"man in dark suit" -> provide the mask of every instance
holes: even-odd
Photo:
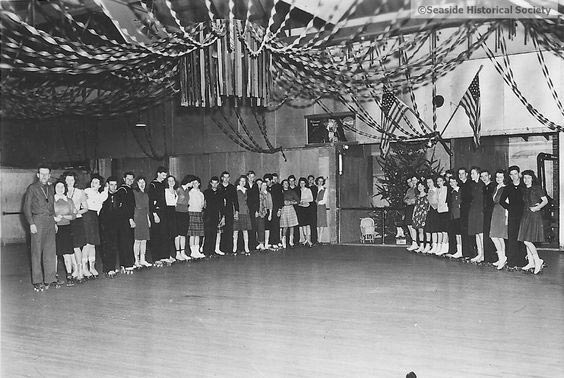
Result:
[[[311,221],[312,219],[311,232],[311,241],[314,246],[318,243],[317,226],[317,206],[316,201],[318,192],[318,188],[315,182],[315,178],[313,175],[309,175],[307,179],[308,179],[308,186],[312,193],[314,201],[312,206],[310,208],[312,216]]]
[[[257,245],[257,225],[256,214],[259,209],[259,195],[260,189],[259,189],[255,180],[256,179],[256,175],[254,171],[250,170],[247,174],[247,190],[247,204],[249,209],[249,213],[251,222],[252,230],[249,230],[249,246],[251,250],[255,249]]]
[[[484,257],[484,261],[487,262],[492,263],[498,260],[495,246],[489,235],[494,205],[493,198],[496,188],[496,184],[491,181],[491,173],[487,170],[483,170],[480,175],[481,180],[485,185],[483,189],[484,200],[483,202],[484,206],[483,210],[484,216],[484,230],[483,235]]]

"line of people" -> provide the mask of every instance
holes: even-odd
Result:
[[[98,175],[93,175],[86,189],[78,189],[78,174],[68,171],[51,186],[49,167],[38,167],[38,180],[27,188],[24,203],[24,213],[30,226],[31,245],[32,283],[35,291],[42,291],[52,286],[60,287],[64,282],[56,277],[57,257],[63,262],[67,273],[66,285],[88,278],[99,276],[96,266],[96,248],[100,249],[103,271],[110,279],[120,272],[130,274],[137,268],[169,265],[175,262],[239,252],[249,254],[251,250],[267,250],[292,247],[298,243],[310,247],[323,237],[327,227],[327,199],[326,180],[322,177],[302,177],[298,180],[292,175],[279,183],[277,174],[266,174],[260,179],[252,170],[238,178],[236,185],[231,184],[229,171],[210,178],[207,190],[201,191],[201,178],[188,174],[179,182],[163,167],[158,167],[155,179],[150,182],[144,177],[136,177],[132,171],[123,174],[121,185],[117,177],[111,176],[105,181]],[[239,233],[244,237],[239,244]]]
[[[521,175],[519,166],[510,166],[507,171],[499,169],[495,173],[495,182],[491,182],[491,172],[473,166],[469,171],[465,168],[458,168],[458,178],[449,169],[444,176],[421,178],[414,175],[407,180],[408,188],[404,197],[406,206],[405,220],[412,242],[407,250],[456,258],[463,258],[475,263],[490,262],[500,270],[507,266],[511,268],[518,268],[538,274],[544,266],[544,261],[539,257],[535,243],[545,241],[541,209],[547,205],[548,199],[544,190],[539,184],[533,170],[524,170]]]

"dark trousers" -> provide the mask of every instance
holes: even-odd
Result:
[[[490,231],[491,224],[492,212],[484,212],[484,224],[483,239],[484,257],[484,261],[492,263],[497,261],[498,259],[495,246],[489,235]]]
[[[249,237],[249,247],[252,251],[253,250],[255,249],[258,243],[257,242],[257,237],[258,227],[257,223],[256,212],[254,211],[250,211],[250,217],[251,225],[252,229],[248,231]]]
[[[272,245],[277,245],[281,242],[280,237],[280,218],[275,212],[272,217],[270,231],[270,238],[269,236],[270,242],[268,242]]]
[[[520,226],[521,216],[515,217],[510,215],[508,218],[508,237],[506,247],[506,256],[508,260],[507,262],[508,266],[513,267],[523,267],[526,263],[526,248],[523,243],[517,240],[518,235]]]
[[[463,257],[468,258],[472,258],[477,255],[475,235],[468,235],[468,211],[461,211],[460,226],[461,230],[462,242],[462,251]]]
[[[39,284],[44,283],[48,284],[56,281],[56,265],[57,261],[56,254],[56,241],[55,222],[52,216],[34,216],[34,221],[37,229],[37,233],[31,235],[31,258],[32,280],[32,284]]]
[[[220,221],[219,214],[214,214],[210,215],[206,215],[204,218],[204,237],[205,237],[203,245],[203,254],[207,256],[213,255],[215,251],[215,246],[217,238],[217,232],[219,221]]]
[[[151,240],[150,241],[150,250],[153,261],[157,261],[163,259],[169,258],[169,250],[170,246],[168,240],[168,234],[166,218],[164,212],[160,210],[156,212],[160,220],[159,224],[153,221],[151,224],[150,233]]]
[[[300,238],[300,231],[299,227],[300,225],[297,226],[293,228],[294,242],[297,244],[299,242]],[[299,211],[299,207],[298,205],[294,205],[294,211],[295,211],[297,215],[300,210],[301,212],[301,208]],[[287,241],[290,240],[288,239],[289,235],[285,235],[283,236],[287,237]],[[304,242],[306,241],[304,240],[303,240]],[[299,221],[299,218],[298,219]]]
[[[118,237],[119,257],[120,265],[126,267],[133,267],[134,260],[133,251],[133,230],[131,227],[128,219],[120,220],[118,228]]]
[[[227,213],[225,216],[225,225],[221,236],[220,247],[221,250],[227,253],[232,253],[233,249],[233,236],[234,218],[234,214]]]
[[[317,206],[315,202],[310,203],[311,218],[311,222],[312,220],[311,227],[311,242],[314,244],[318,242],[317,227]]]
[[[103,272],[106,273],[115,270],[119,248],[119,221],[113,220],[100,220],[100,226],[102,249]]]

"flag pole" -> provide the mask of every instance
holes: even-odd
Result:
[[[454,111],[450,117],[442,131],[440,133],[441,137],[443,135],[448,126],[452,120],[457,111],[461,104],[461,102],[460,100]],[[477,72],[473,78],[472,79],[472,80],[479,74],[483,67],[481,64]]]

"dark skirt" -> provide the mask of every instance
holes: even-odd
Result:
[[[296,206],[297,212],[298,222],[299,226],[304,226],[311,225],[312,223],[311,203],[309,207]]]
[[[425,232],[431,233],[438,232],[439,232],[438,225],[439,221],[438,212],[430,206],[427,216],[424,228]]]
[[[137,209],[136,207],[134,215],[134,221],[136,225],[134,229],[134,240],[150,240],[150,229],[149,224],[148,213],[147,209]]]
[[[542,212],[533,212],[528,209],[525,211],[521,220],[518,237],[518,241],[537,242],[545,242],[543,223],[542,218]]]
[[[56,235],[56,252],[57,256],[62,256],[66,254],[74,254],[73,239],[71,225],[63,225],[59,226]]]
[[[83,215],[83,219],[85,235],[85,240],[87,244],[96,245],[100,245],[99,221],[97,211],[90,210]]]
[[[405,209],[404,221],[405,225],[412,225],[413,223],[413,213],[415,206],[416,205],[408,205]]]
[[[176,211],[175,213],[176,221],[176,231],[178,236],[186,236],[188,233],[190,222],[190,216],[188,212],[180,212]],[[199,212],[200,216],[201,218],[201,212],[200,214]]]
[[[270,230],[271,228],[271,222],[273,221],[269,221],[268,218],[269,214],[267,213],[264,217],[260,217],[260,216],[256,218],[257,220],[257,225],[259,221],[260,222],[262,223],[264,230]],[[258,226],[257,227],[258,229]]]
[[[238,220],[234,220],[233,229],[235,231],[240,231],[251,230],[252,228],[250,216],[249,214],[240,214],[239,212],[238,216]]]
[[[86,243],[85,228],[83,218],[81,217],[70,221],[73,244],[73,248],[82,248]]]
[[[317,210],[317,227],[327,227],[327,210],[326,205],[317,205],[316,212]]]
[[[447,211],[448,212],[438,213],[437,214],[436,232],[448,232],[449,228],[449,224],[451,220],[450,217],[450,213]]]
[[[202,212],[190,212],[185,214],[188,214],[189,224],[185,235],[190,236],[204,236],[204,224],[202,214]]]
[[[449,223],[448,232],[454,235],[461,235],[461,223],[460,218],[455,218],[457,219],[450,219]]]

